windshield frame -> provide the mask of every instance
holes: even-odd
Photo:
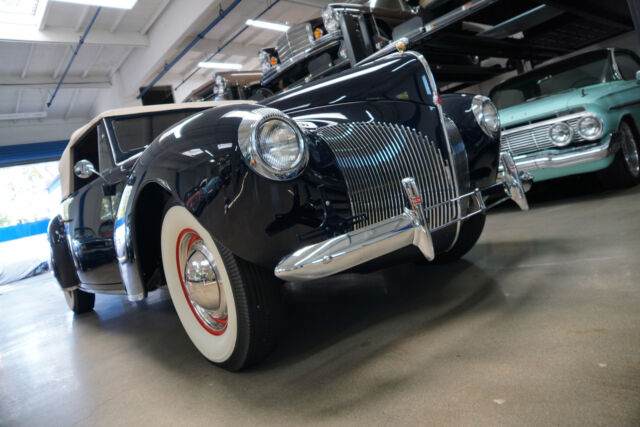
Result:
[[[522,83],[533,80],[537,77],[541,79],[547,74],[556,75],[599,60],[604,60],[605,62],[600,79],[600,83],[617,80],[612,58],[613,54],[613,50],[609,49],[599,49],[576,55],[571,56],[540,67],[505,80],[494,87],[490,92],[490,98],[496,102],[496,93]],[[522,102],[504,107],[499,107],[499,109],[509,108],[539,99],[558,94],[571,89],[581,89],[579,88],[567,88],[567,89],[547,94],[540,94],[534,97],[529,97]]]
[[[104,119],[106,129],[114,161],[116,166],[119,166],[128,161],[141,155],[148,146],[159,136],[167,130],[165,129],[157,136],[152,140],[147,142],[144,146],[137,149],[125,152],[121,150],[118,140],[116,132],[113,126],[114,121],[124,120],[159,115],[163,115],[175,113],[183,113],[188,112],[195,114],[211,107],[186,107],[173,110],[166,110],[154,112],[149,112],[109,117]],[[176,122],[167,129],[187,118],[187,117],[186,117]]]

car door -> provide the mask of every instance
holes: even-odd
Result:
[[[87,177],[74,176],[72,200],[68,202],[69,210],[69,219],[67,223],[67,234],[80,281],[86,285],[109,285],[121,283],[113,242],[114,219],[125,173],[115,166],[103,122],[100,122],[88,131],[72,148],[72,161],[74,165],[81,160],[88,160],[99,173],[93,173]]]

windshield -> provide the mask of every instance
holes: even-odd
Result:
[[[117,161],[120,162],[133,155],[141,151],[159,135],[165,130],[182,120],[200,111],[200,109],[190,109],[177,111],[150,113],[135,116],[116,118],[111,120],[112,128],[116,138],[118,147],[115,147]]]
[[[499,85],[492,91],[491,98],[498,108],[502,109],[550,95],[573,89],[601,83],[613,79],[609,59],[609,54],[606,50],[597,52],[573,58],[541,68],[514,78]]]

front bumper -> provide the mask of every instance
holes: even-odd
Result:
[[[602,160],[616,153],[619,149],[622,136],[621,132],[612,132],[596,143],[568,149],[556,150],[549,150],[542,152],[517,156],[513,158],[519,171],[524,172],[528,172],[543,169],[569,167]]]
[[[435,256],[431,233],[483,212],[509,199],[514,200],[522,210],[528,210],[528,205],[524,187],[530,185],[530,177],[521,177],[510,153],[501,153],[500,164],[506,172],[501,182],[482,189],[478,189],[443,203],[454,203],[465,198],[475,199],[477,209],[431,230],[428,226],[428,213],[442,204],[427,207],[423,206],[423,199],[414,179],[409,177],[403,179],[402,183],[410,208],[405,208],[404,213],[360,229],[312,245],[306,246],[283,258],[275,268],[275,275],[283,280],[299,282],[326,277],[346,270],[371,260],[411,245],[417,246],[427,259],[432,260]],[[503,197],[489,205],[485,205],[484,196],[497,190],[502,191]]]

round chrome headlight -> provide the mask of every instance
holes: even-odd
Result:
[[[249,112],[243,112],[242,120],[238,129],[238,141],[243,157],[250,167],[261,175],[274,180],[287,180],[292,179],[299,175],[308,162],[308,148],[303,135],[297,124],[285,114],[276,109],[261,107]]]
[[[272,55],[268,52],[264,50],[260,50],[258,57],[261,67],[261,69],[263,73],[269,70],[272,66],[271,59],[272,61]]]
[[[573,137],[573,129],[567,123],[561,122],[557,123],[550,127],[549,132],[549,137],[551,141],[554,145],[559,147],[563,147],[567,145],[572,141]]]
[[[478,124],[485,134],[491,137],[497,137],[500,131],[500,119],[498,110],[489,97],[477,95],[473,97],[471,108]]]
[[[604,129],[604,124],[601,118],[595,115],[589,115],[579,120],[577,128],[578,130],[578,134],[583,138],[587,140],[593,140],[597,139],[601,137]]]
[[[323,8],[322,15],[324,26],[327,33],[332,33],[338,31],[340,27],[339,21],[336,13],[331,6],[328,5]]]

